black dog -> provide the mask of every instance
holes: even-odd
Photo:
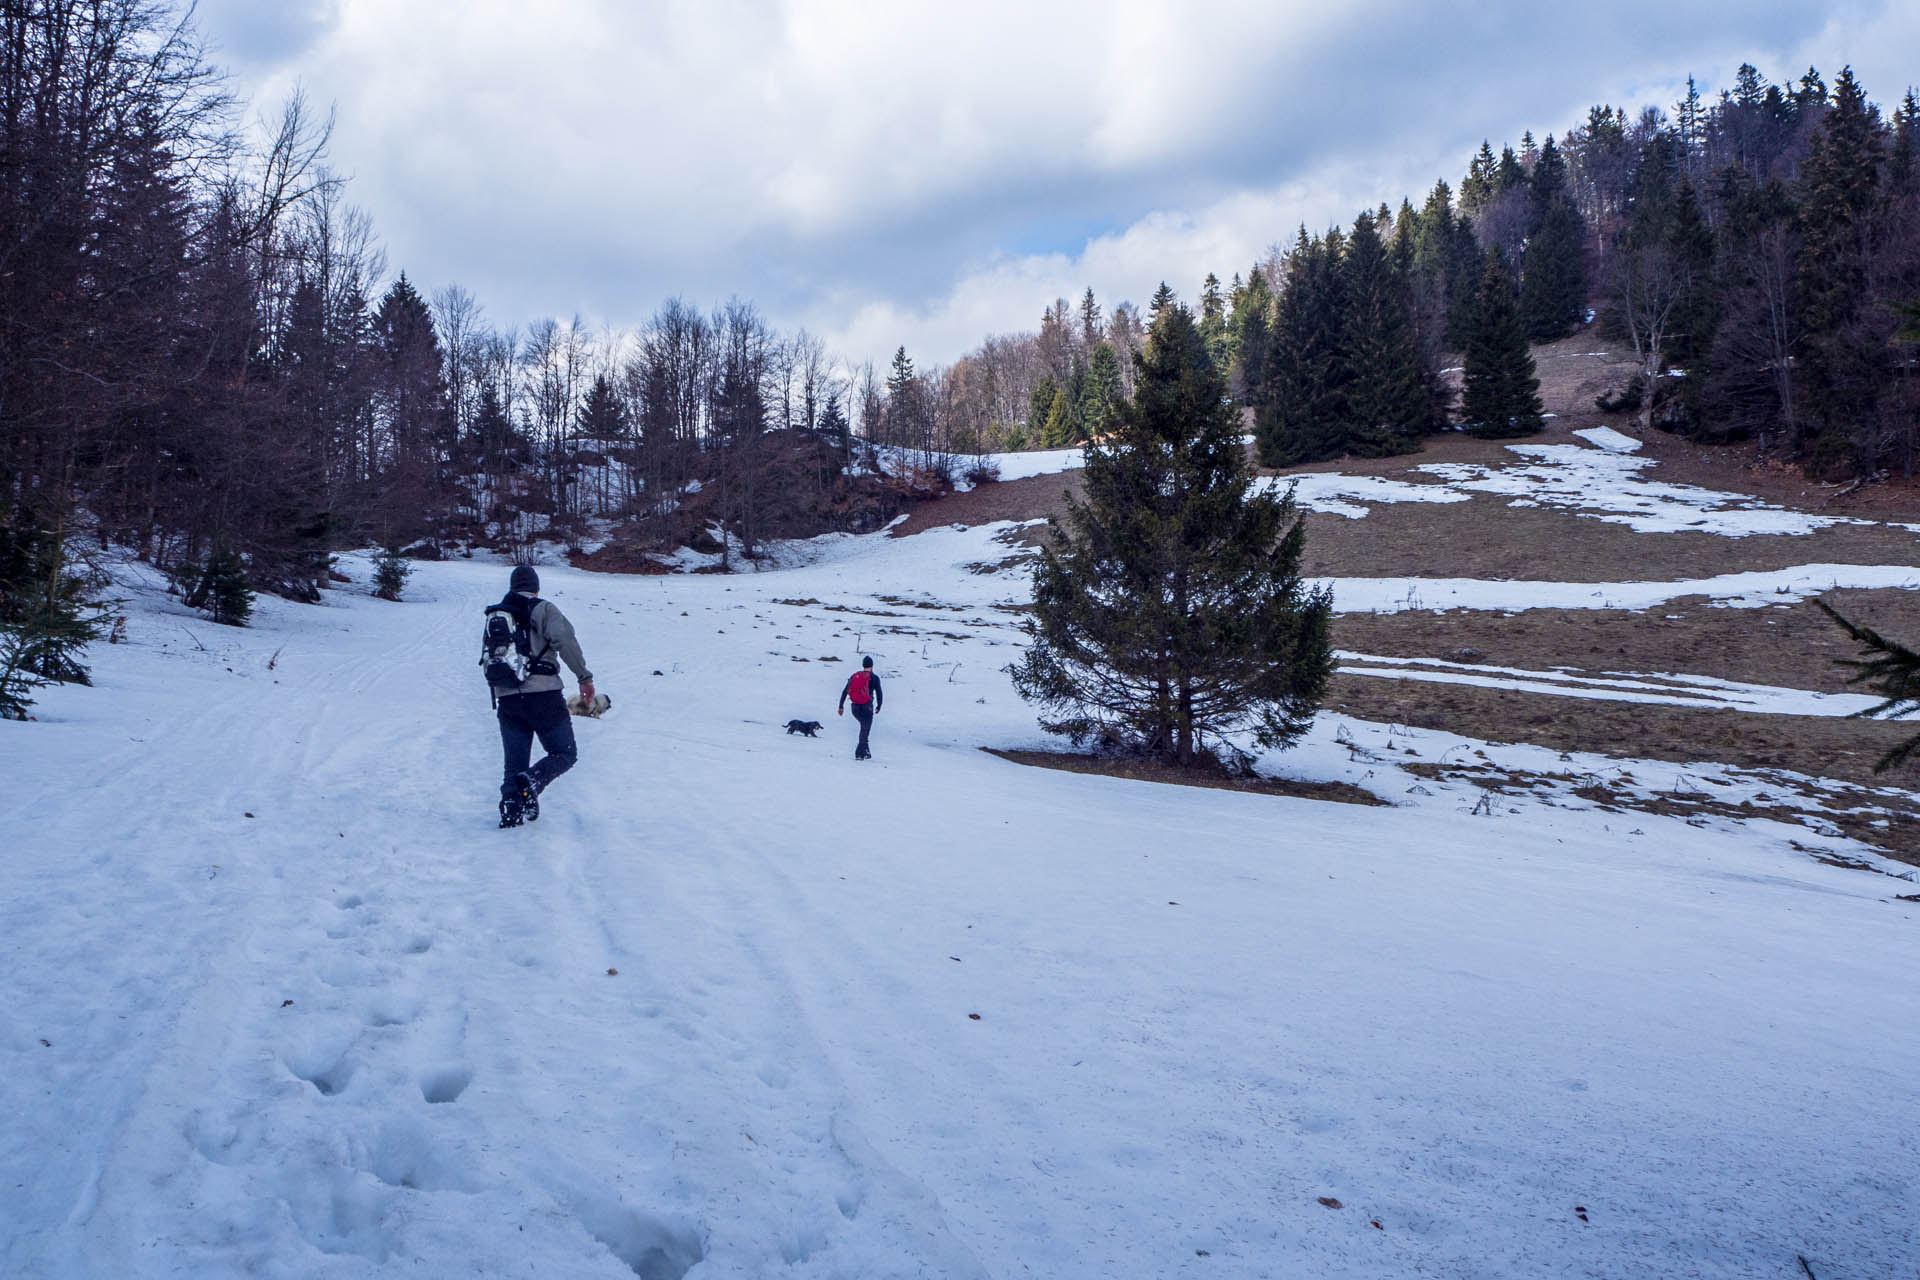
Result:
[[[821,722],[808,720],[793,719],[786,724],[786,731],[789,735],[799,732],[810,738],[815,737],[822,726]]]

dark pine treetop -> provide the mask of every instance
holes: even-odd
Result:
[[[1153,325],[1146,351],[1135,356],[1135,396],[1121,404],[1116,432],[1086,448],[1083,500],[1070,501],[1036,572],[1032,645],[1010,670],[1019,693],[1043,708],[1042,727],[1082,743],[1091,740],[1190,764],[1208,741],[1238,757],[1241,735],[1263,748],[1285,747],[1308,728],[1331,672],[1329,591],[1308,589],[1299,575],[1305,532],[1290,494],[1257,487],[1241,443],[1239,421],[1189,310],[1169,305]]]
[[[1466,347],[1462,409],[1463,422],[1474,435],[1490,438],[1505,438],[1533,434],[1543,426],[1535,365],[1514,295],[1510,270],[1497,245],[1486,253],[1478,297],[1478,314]]]
[[[625,413],[622,404],[607,375],[603,372],[596,375],[578,414],[578,432],[584,438],[604,443],[617,441],[625,435]]]

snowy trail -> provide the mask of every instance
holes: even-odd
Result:
[[[577,727],[583,755],[530,828],[492,830],[498,747],[471,652],[479,605],[500,589],[497,566],[423,565],[405,606],[337,593],[323,610],[264,602],[258,626],[236,633],[184,620],[210,651],[187,644],[164,600],[143,602],[134,645],[100,653],[100,690],[58,690],[41,725],[0,725],[0,751],[24,785],[0,800],[0,822],[28,833],[0,919],[0,954],[17,994],[2,1013],[0,1273],[12,1276],[538,1274],[626,1276],[1541,1276],[1775,1273],[1805,1252],[1823,1277],[1902,1275],[1920,1255],[1907,1207],[1920,1192],[1916,911],[1887,899],[1911,885],[1815,863],[1788,842],[1839,848],[1806,830],[1531,805],[1479,818],[1470,791],[1412,790],[1385,753],[1397,741],[1432,759],[1459,740],[1329,720],[1288,767],[1372,786],[1402,803],[1377,810],[1026,770],[974,749],[1037,742],[1030,715],[1006,690],[1005,580],[959,567],[995,558],[990,530],[863,542],[809,567],[747,579],[620,579],[547,571],[616,710]],[[855,642],[878,653],[888,687],[872,765],[850,762],[850,728],[830,710]],[[780,732],[794,714],[827,721],[819,741]]]

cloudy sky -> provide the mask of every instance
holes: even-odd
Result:
[[[1145,300],[1161,278],[1190,300],[1208,269],[1230,277],[1303,222],[1316,229],[1459,176],[1477,143],[1564,132],[1595,102],[1671,105],[1690,74],[1716,92],[1744,60],[1781,82],[1816,64],[1829,81],[1850,63],[1873,99],[1889,107],[1920,77],[1920,5],[1911,0],[1748,0],[1736,19],[1720,0],[1621,0],[1588,6],[1482,0],[1470,9],[1415,0],[1192,2],[657,0],[200,0],[195,23],[256,109],[271,114],[295,85],[338,115],[330,157],[400,268],[425,290],[457,282],[477,296],[496,325],[577,313],[594,325],[637,326],[669,295],[707,307],[735,294],[754,300],[779,328],[809,327],[846,358],[884,360],[903,342],[922,365],[952,361],[989,333],[1033,328],[1048,301],[1093,286],[1103,303]]]

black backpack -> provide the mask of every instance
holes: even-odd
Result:
[[[516,693],[523,682],[532,675],[556,675],[559,667],[547,654],[550,648],[541,636],[541,650],[535,654],[531,623],[532,601],[511,591],[505,598],[485,610],[480,664],[493,697]]]

